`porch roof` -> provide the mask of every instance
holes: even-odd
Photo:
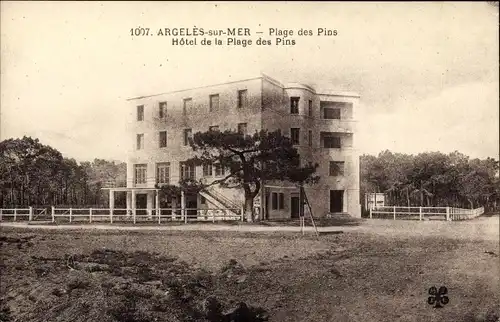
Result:
[[[113,187],[111,188],[100,188],[103,190],[107,190],[117,192],[139,191],[158,191],[162,189],[154,188],[136,187],[129,188],[127,187]]]

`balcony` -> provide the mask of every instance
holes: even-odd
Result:
[[[317,158],[319,160],[344,160],[347,158],[353,158],[353,157],[357,158],[359,152],[355,149],[351,147],[342,147],[340,148],[323,148],[317,149],[314,153],[314,158]]]
[[[316,123],[317,128],[321,132],[327,132],[348,133],[353,133],[357,131],[357,121],[353,119],[319,119]]]
[[[110,180],[106,181],[103,181],[102,184],[102,188],[115,188],[126,187],[127,185],[126,180]]]

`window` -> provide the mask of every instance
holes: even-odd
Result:
[[[146,182],[147,169],[147,165],[145,164],[137,164],[135,165],[134,166],[134,180],[135,184],[145,184]]]
[[[238,108],[243,108],[247,107],[247,90],[239,90],[238,93]]]
[[[136,149],[139,150],[143,149],[144,147],[144,134],[137,134],[136,139]]]
[[[195,179],[195,165],[193,164],[188,164],[184,162],[182,162],[180,163],[181,173],[181,180],[188,179]]]
[[[211,112],[219,109],[219,95],[217,94],[213,95],[210,95],[209,98],[210,98],[209,111]]]
[[[189,144],[189,139],[192,138],[192,130],[190,129],[185,129],[184,132],[184,146],[190,145]]]
[[[212,164],[204,164],[203,167],[203,176],[208,177],[206,176],[211,176],[213,175],[212,168]]]
[[[293,145],[298,145],[300,142],[300,129],[298,128],[291,128],[291,140]]]
[[[187,98],[183,100],[183,114],[186,115],[187,113],[187,111],[191,111],[193,104],[193,103],[191,98]]]
[[[323,118],[326,119],[340,119],[341,117],[341,112],[339,108],[323,108]]]
[[[324,148],[341,148],[341,138],[336,136],[335,136],[328,135],[324,136]]]
[[[271,197],[271,206],[272,210],[280,210],[284,209],[284,195],[283,193],[279,193],[273,192]]]
[[[159,147],[162,148],[167,147],[167,132],[165,131],[160,131],[159,134]]]
[[[290,100],[290,114],[299,114],[299,97],[291,97]]]
[[[144,119],[144,105],[139,105],[141,106],[137,106],[137,121],[143,121]]]
[[[311,100],[309,100],[308,109],[308,116],[311,117],[313,116],[313,101]]]
[[[238,124],[238,128],[237,130],[239,134],[246,135],[247,133],[247,123],[240,123]]]
[[[343,176],[344,174],[344,162],[342,161],[330,161],[329,168],[329,175],[332,176]]]
[[[159,105],[159,109],[158,114],[159,112],[159,118],[161,118],[161,119],[165,117],[166,116],[167,102],[160,102]]]
[[[215,167],[215,176],[224,176],[225,174],[225,167],[223,167],[220,163],[216,163],[214,167]]]
[[[219,126],[210,126],[209,129],[209,131],[219,131]]]
[[[157,184],[169,184],[170,182],[170,163],[159,163],[157,164],[156,173],[156,180]]]
[[[205,205],[206,203],[206,198],[202,196],[200,196],[200,204]]]
[[[312,132],[310,129],[308,132],[308,143],[309,147],[312,147]]]

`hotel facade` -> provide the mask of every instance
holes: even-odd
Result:
[[[232,129],[250,135],[263,129],[271,131],[278,130],[291,138],[301,157],[301,162],[319,163],[316,175],[320,176],[319,183],[303,187],[315,218],[340,214],[348,214],[354,217],[360,217],[359,175],[359,156],[355,146],[356,130],[355,114],[359,98],[358,94],[318,90],[307,85],[295,83],[284,85],[263,73],[257,77],[215,85],[127,99],[129,118],[127,133],[131,143],[127,163],[127,187],[110,189],[110,204],[114,201],[113,192],[120,191],[127,193],[127,209],[145,208],[150,215],[155,209],[188,208],[193,209],[216,208],[242,208],[244,201],[243,189],[232,189],[214,186],[200,194],[163,198],[157,187],[166,184],[176,185],[183,178],[204,179],[208,181],[224,177],[224,169],[216,165],[212,167],[195,167],[182,163],[193,155],[192,149],[189,145],[189,137],[197,132]],[[280,219],[299,217],[299,189],[292,185],[280,182],[265,182],[255,202],[260,218],[269,219]]]

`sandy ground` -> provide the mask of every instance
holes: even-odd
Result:
[[[47,291],[57,287],[64,288],[75,272],[64,265],[65,256],[85,256],[103,248],[130,253],[136,251],[154,253],[185,262],[184,270],[192,274],[204,269],[212,273],[216,281],[204,296],[216,296],[228,308],[241,301],[267,310],[270,321],[495,321],[499,315],[500,286],[499,237],[499,216],[491,216],[463,222],[368,220],[359,226],[352,227],[320,228],[323,232],[318,240],[310,230],[305,236],[287,230],[294,227],[272,227],[274,231],[260,231],[234,226],[232,231],[145,230],[136,231],[83,229],[71,230],[67,227],[59,230],[14,228],[2,226],[1,235],[3,239],[1,248],[2,272],[0,289],[3,300],[10,308],[17,321],[88,321],[98,319],[103,322],[116,320],[100,308],[107,298],[96,297],[96,289],[90,287],[79,295],[95,305],[91,316],[79,311],[71,303],[71,294],[56,296]],[[426,303],[429,286],[448,287],[450,301],[444,308],[436,309]],[[236,260],[244,269],[236,281],[220,273],[230,260]],[[53,311],[54,303],[67,303],[58,312]],[[158,265],[154,259],[146,259],[151,267]],[[111,280],[116,278],[103,274],[100,278]],[[183,317],[173,321],[194,321]],[[49,273],[40,275],[40,269],[46,269]],[[14,242],[24,238],[25,242]]]

